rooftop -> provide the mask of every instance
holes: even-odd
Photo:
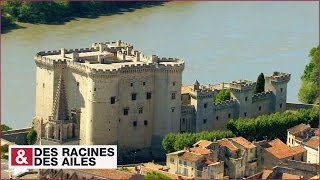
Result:
[[[246,139],[240,136],[241,137],[237,137],[231,138],[232,140],[246,148],[251,149],[257,147],[252,143],[250,142]]]
[[[131,179],[135,174],[118,170],[114,169],[84,169],[80,171],[86,172],[97,175],[97,176],[101,176],[106,177],[110,179]]]
[[[231,151],[235,151],[239,149],[231,143],[228,139],[222,139],[218,141],[219,145],[223,146],[227,148]]]
[[[196,153],[186,151],[186,152],[181,155],[180,158],[188,161],[195,162],[199,160],[204,157],[203,155]]]
[[[297,155],[306,151],[302,146],[300,146],[290,147],[285,144],[279,139],[275,139],[271,141],[266,144],[269,146],[265,147],[265,150],[272,154],[276,157],[280,159],[282,159],[290,157]]]
[[[190,148],[191,151],[202,155],[206,155],[211,154],[211,151],[205,148],[201,147],[193,147],[195,148]]]
[[[315,149],[318,149],[319,147],[319,137],[317,136],[315,136],[309,139],[309,140],[304,143],[306,145]]]
[[[287,130],[289,132],[292,134],[298,133],[299,132],[304,131],[308,129],[310,129],[310,125],[302,124],[298,124],[300,125],[297,125]]]
[[[206,148],[212,144],[213,142],[206,140],[200,140],[193,145],[195,147],[199,147]]]
[[[86,67],[98,70],[109,70],[118,69],[127,66],[140,66],[154,64],[159,64],[167,66],[176,66],[184,65],[184,61],[174,58],[159,58],[155,55],[150,56],[146,56],[139,51],[133,49],[133,46],[128,43],[119,40],[115,42],[97,43],[93,43],[92,47],[83,49],[74,49],[66,50],[68,49],[63,49],[56,51],[40,52],[35,56],[36,61],[48,61],[52,60],[54,62],[69,62],[75,64],[82,65]]]

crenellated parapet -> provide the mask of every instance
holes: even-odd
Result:
[[[245,91],[254,89],[256,85],[256,82],[254,82],[247,80],[240,80],[238,81],[234,81],[230,82],[230,89],[233,90],[240,92],[241,91]]]
[[[190,92],[190,96],[196,99],[211,98],[213,99],[215,94],[218,92],[216,90],[204,89],[200,89],[198,90],[194,90]]]
[[[192,105],[182,105],[181,108],[181,114],[183,115],[187,114],[191,114],[195,112],[195,107]]]
[[[290,80],[291,76],[292,75],[288,73],[276,72],[272,72],[274,73],[270,76],[265,77],[268,78],[270,78],[271,82],[275,83],[279,83],[288,82]]]
[[[131,44],[118,40],[118,41],[99,43],[93,43],[91,48],[69,49],[63,49],[55,51],[44,51],[37,53],[35,57],[34,57],[36,64],[51,67],[55,67],[66,66],[71,69],[80,73],[85,73],[90,76],[94,76],[105,77],[113,76],[122,73],[128,74],[129,73],[135,73],[160,71],[169,72],[182,72],[184,68],[184,61],[176,58],[159,58],[155,54],[149,57],[143,54],[142,52],[135,50]],[[102,64],[96,67],[95,64]]]
[[[257,93],[259,94],[254,94],[252,97],[252,102],[256,102],[267,99],[270,99],[271,94],[272,96],[272,91],[266,91],[268,92]]]
[[[213,109],[216,110],[220,110],[232,108],[236,105],[236,101],[234,100],[226,100],[228,101],[223,101],[218,103],[214,103],[213,105]]]

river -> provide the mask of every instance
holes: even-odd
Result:
[[[37,51],[54,50],[62,48],[80,48],[90,46],[92,42],[103,42],[121,39],[130,43],[137,49],[148,55],[156,54],[162,57],[178,57],[186,60],[186,67],[183,76],[183,84],[192,84],[196,79],[201,83],[217,83],[240,79],[255,80],[262,71],[265,75],[277,71],[292,73],[292,78],[288,86],[288,102],[298,102],[297,94],[301,84],[300,77],[303,72],[305,65],[309,62],[308,53],[311,48],[318,44],[318,2],[172,2],[162,5],[109,16],[103,16],[93,19],[80,18],[61,25],[35,25],[20,23],[25,28],[15,29],[1,36],[2,86],[2,122],[14,128],[20,128],[30,126],[35,112],[35,64],[33,58]]]

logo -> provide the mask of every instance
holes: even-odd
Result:
[[[31,148],[11,148],[11,165],[18,166],[32,166],[33,164],[33,149]]]
[[[29,145],[25,146],[21,145],[13,145],[9,147],[9,169],[14,168],[41,169],[117,169],[117,145],[61,145],[57,146],[53,145]]]

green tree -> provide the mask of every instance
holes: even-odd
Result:
[[[37,133],[33,128],[28,132],[27,137],[27,141],[29,145],[31,145],[35,143],[37,137]]]
[[[163,174],[153,171],[154,172],[149,172],[143,177],[146,179],[169,179],[171,178]]]
[[[1,124],[1,131],[5,131],[13,129],[12,128],[4,124]]]
[[[1,152],[3,153],[7,153],[9,148],[9,145],[7,144],[5,144],[1,146]]]
[[[256,86],[254,90],[254,94],[260,93],[264,92],[265,82],[264,74],[262,72],[258,77],[256,84]]]
[[[312,104],[317,102],[318,94],[318,88],[319,82],[318,84],[319,73],[318,69],[319,63],[319,46],[311,49],[309,53],[310,62],[306,66],[303,74],[301,77],[302,82],[298,95],[300,101],[304,103],[307,103]]]
[[[219,103],[223,101],[230,100],[231,96],[231,92],[230,89],[224,89],[220,91],[217,95],[215,99],[215,103]]]

